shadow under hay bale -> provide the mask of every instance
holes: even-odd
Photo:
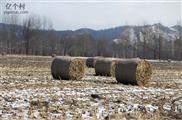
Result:
[[[110,58],[99,58],[101,59],[97,59],[95,62],[95,73],[98,77],[99,75],[102,76],[113,76],[114,78],[115,74],[115,67],[116,59]]]
[[[82,78],[84,74],[85,70],[85,65],[84,60],[78,58],[68,57],[56,57],[53,61],[51,67],[51,72],[54,79],[58,79],[59,80],[61,79],[66,80],[70,80],[70,79],[74,80],[78,80]]]
[[[148,84],[152,74],[152,68],[150,64],[150,63],[145,60],[135,59],[125,59],[127,60],[123,60],[117,61],[115,71],[115,75],[116,79],[119,83],[135,85],[144,86]]]

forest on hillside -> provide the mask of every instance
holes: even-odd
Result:
[[[136,26],[132,28],[131,26],[125,26],[122,31],[122,32],[111,29],[104,33],[102,29],[102,34],[101,32],[95,31],[98,35],[94,37],[93,31],[89,30],[82,29],[75,31],[57,31],[53,29],[53,24],[49,19],[44,17],[40,17],[36,15],[31,15],[23,20],[19,20],[18,16],[9,16],[3,18],[3,23],[0,23],[0,49],[1,53],[12,54],[42,55],[50,55],[54,54],[58,55],[79,56],[100,56],[109,57],[128,58],[132,58],[136,57],[150,59],[167,59],[182,60],[182,26],[176,26],[176,30],[172,32],[173,38],[169,37],[169,33],[170,29],[164,27],[160,24],[156,24],[155,26],[149,25]],[[115,36],[116,31],[117,33],[116,39],[112,39],[107,35]],[[132,29],[135,32],[131,33]]]

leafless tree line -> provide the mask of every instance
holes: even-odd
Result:
[[[158,31],[153,32],[146,24],[143,28],[137,35],[137,37],[130,37],[133,36],[127,33],[122,33],[122,34],[118,41],[112,40],[108,40],[108,38],[104,36],[98,39],[94,38],[91,34],[87,33],[79,34],[74,35],[65,33],[65,34],[60,36],[57,32],[52,29],[52,25],[51,21],[44,17],[42,18],[36,15],[32,15],[25,19],[20,22],[17,16],[10,16],[3,19],[4,24],[5,23],[11,24],[11,27],[1,27],[0,34],[0,51],[9,54],[46,55],[56,54],[59,55],[82,56],[94,56],[117,57],[128,58],[137,57],[149,59],[169,59],[182,60],[182,34],[181,30],[174,40],[167,39],[164,34]],[[17,25],[22,26],[17,28]]]

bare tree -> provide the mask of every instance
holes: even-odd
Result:
[[[35,44],[35,42],[33,42],[33,38],[35,41],[34,37],[37,33],[39,29],[40,31],[41,27],[42,24],[41,23],[40,17],[35,15],[31,15],[23,21],[23,25],[21,26],[23,26],[23,30],[22,31],[24,39],[25,47],[25,52],[26,54],[30,54],[32,52],[32,48]]]
[[[143,58],[146,58],[146,50],[147,36],[147,29],[145,28],[144,27],[141,33],[141,38],[143,45]]]
[[[17,32],[17,25],[19,24],[19,20],[17,15],[4,15],[2,19],[4,24],[6,24],[10,26],[9,27],[5,27],[5,25],[4,25],[3,32],[3,38],[5,41],[3,42],[7,44],[5,45],[0,46],[5,48],[3,49],[8,53],[10,54],[15,53],[15,52],[17,48],[16,44],[17,40],[16,34]]]

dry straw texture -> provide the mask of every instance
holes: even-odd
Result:
[[[80,59],[84,61],[84,67],[86,67],[86,62],[88,57],[84,57],[79,56],[75,57],[74,58]]]
[[[103,76],[113,76],[114,78],[115,74],[115,67],[116,59],[110,58],[99,58],[101,59],[97,59],[95,63],[95,72],[98,77],[98,75]]]
[[[121,83],[125,84],[129,84],[134,85],[144,86],[148,84],[151,76],[152,74],[152,68],[150,64],[150,63],[145,60],[135,59],[129,59],[127,60],[123,60],[117,61],[116,66],[115,72],[116,80]]]
[[[51,72],[54,79],[62,79],[67,80],[71,79],[73,80],[77,80],[82,78],[84,74],[85,68],[84,69],[85,65],[84,60],[78,58],[66,57],[56,57],[53,61],[51,67]]]

